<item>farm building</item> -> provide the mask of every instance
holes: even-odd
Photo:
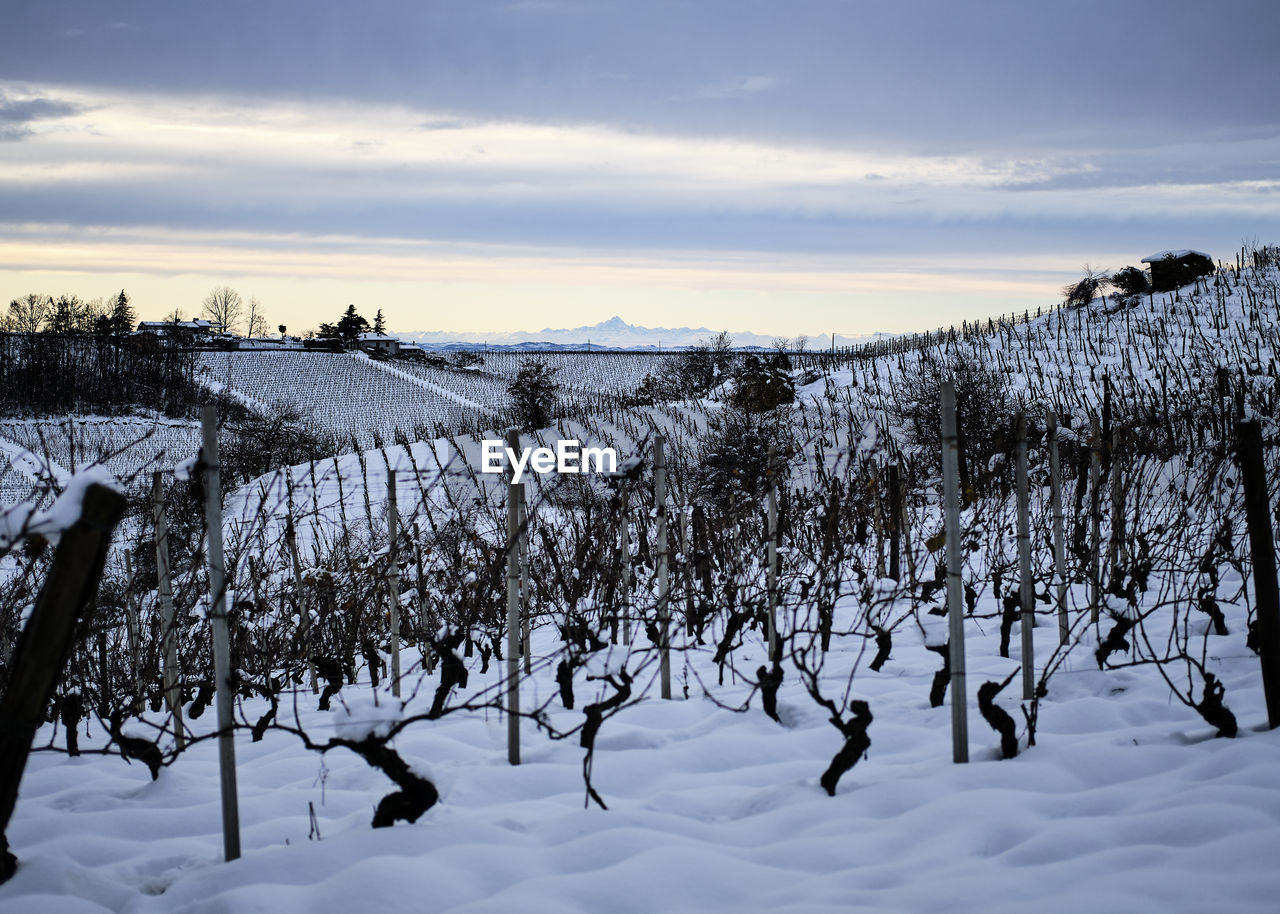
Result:
[[[1158,252],[1142,259],[1142,263],[1150,265],[1152,291],[1157,292],[1171,291],[1192,282],[1198,277],[1210,274],[1214,268],[1213,259],[1209,255],[1199,251],[1187,249]]]
[[[373,332],[359,334],[359,347],[362,351],[374,354],[393,356],[399,354],[400,344],[396,338]]]
[[[296,337],[254,337],[239,340],[237,348],[242,351],[253,350],[269,351],[274,350],[290,350],[303,351],[305,347],[302,340]]]
[[[195,320],[163,321],[140,321],[137,327],[136,333],[152,333],[162,337],[172,333],[182,333],[199,336],[207,336],[222,332],[222,325],[213,323],[205,319],[193,319]]]

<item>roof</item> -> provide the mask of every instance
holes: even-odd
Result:
[[[138,325],[138,332],[151,331],[161,331],[173,329],[208,331],[214,326],[210,321],[201,319],[174,321],[170,320],[152,321],[141,321]]]
[[[370,332],[359,334],[360,341],[365,342],[398,342],[398,339],[387,335]]]
[[[1179,260],[1192,255],[1197,255],[1212,261],[1213,258],[1208,254],[1203,252],[1191,249],[1182,249],[1178,250],[1161,251],[1150,255],[1139,262],[1146,263],[1150,263],[1163,261],[1168,259]]]

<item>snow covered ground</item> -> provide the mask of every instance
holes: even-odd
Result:
[[[610,809],[585,808],[578,740],[551,741],[526,722],[523,765],[506,764],[505,723],[494,716],[459,714],[409,727],[393,744],[416,769],[434,779],[442,800],[415,824],[372,830],[372,807],[392,785],[354,754],[338,748],[321,758],[284,733],[237,740],[243,858],[223,864],[214,742],[198,744],[152,782],[143,766],[114,757],[33,755],[9,835],[22,866],[0,893],[5,914],[45,912],[339,912],[379,910],[496,912],[821,911],[1275,911],[1280,885],[1273,849],[1280,838],[1279,732],[1266,731],[1257,660],[1233,637],[1214,640],[1241,737],[1219,740],[1197,715],[1177,703],[1151,667],[1100,672],[1083,646],[1053,679],[1041,712],[1038,746],[1000,762],[996,735],[970,711],[971,763],[951,764],[948,708],[929,708],[927,693],[937,659],[918,644],[902,643],[882,672],[858,671],[853,691],[874,709],[870,751],[829,798],[816,783],[841,738],[793,678],[780,691],[781,726],[753,707],[739,714],[707,700],[676,660],[676,701],[664,702],[652,695],[606,722],[598,737],[593,782]],[[969,698],[984,679],[1003,679],[1017,663],[997,656],[970,621]],[[345,713],[316,712],[309,692],[299,699],[300,719],[314,738],[326,738]],[[367,682],[343,690],[358,723],[371,699]],[[742,702],[750,688],[729,682],[714,692],[721,705]],[[557,706],[551,722],[566,729],[582,717]],[[704,655],[690,655],[703,682],[716,681]],[[833,676],[854,662],[853,655],[832,653]],[[1018,717],[1013,685],[999,702]],[[591,700],[588,684],[579,682],[579,703]],[[1053,629],[1037,629],[1044,652]]]
[[[520,767],[507,764],[506,725],[492,704],[410,724],[391,745],[440,791],[440,801],[415,823],[374,830],[370,818],[392,783],[346,747],[320,755],[278,728],[254,744],[246,728],[237,734],[243,858],[223,863],[215,743],[197,742],[152,782],[144,766],[111,755],[34,754],[7,834],[21,868],[0,890],[0,912],[467,911],[528,912],[973,911],[1224,912],[1280,910],[1278,732],[1267,731],[1259,662],[1245,645],[1250,595],[1240,495],[1228,458],[1209,460],[1235,390],[1258,413],[1274,459],[1277,418],[1275,268],[1124,308],[1096,305],[945,342],[931,356],[970,356],[1008,380],[1016,398],[1076,419],[1061,435],[1078,450],[1089,421],[1110,389],[1116,413],[1168,442],[1122,464],[1135,545],[1150,560],[1140,591],[1104,598],[1102,632],[1139,612],[1143,626],[1105,671],[1094,660],[1099,632],[1082,622],[1087,586],[1073,583],[1069,602],[1079,642],[1049,681],[1030,748],[1015,681],[996,701],[1018,724],[1021,754],[1001,761],[998,736],[977,713],[977,688],[1019,668],[1018,634],[1009,659],[998,656],[996,574],[1011,584],[1015,527],[1008,493],[987,495],[963,520],[976,605],[966,619],[970,763],[951,763],[950,706],[930,707],[929,689],[938,667],[936,597],[921,595],[936,562],[937,486],[927,479],[907,499],[909,588],[866,617],[855,591],[876,569],[874,537],[852,556],[821,688],[835,698],[853,670],[849,697],[870,703],[870,749],[828,797],[817,781],[843,739],[801,683],[791,654],[779,696],[780,724],[765,715],[748,677],[765,660],[760,631],[748,632],[721,687],[709,644],[674,658],[675,701],[660,701],[650,661],[637,683],[637,701],[605,721],[596,742],[591,782],[609,808],[587,804],[577,732],[557,740],[525,720]],[[473,435],[345,456],[260,478],[228,498],[227,525],[251,531],[261,513],[269,519],[260,539],[278,542],[281,505],[293,504],[304,554],[335,525],[378,540],[390,469],[396,473],[402,527],[467,511],[471,538],[427,603],[401,600],[407,613],[428,613],[468,592],[483,572],[474,542],[499,543],[502,478],[475,479],[479,444]],[[905,441],[903,379],[929,356],[910,351],[823,375],[802,388],[794,415],[805,452],[792,463],[793,492],[818,491],[833,475],[855,482],[882,437]],[[659,429],[675,454],[693,455],[723,406],[708,403],[621,410],[563,420],[539,438],[616,443],[625,459]],[[403,647],[408,708],[362,681],[342,688],[338,711],[320,712],[309,689],[279,713],[319,742],[427,710],[440,675],[413,668],[418,648]],[[536,673],[521,684],[525,710],[549,701],[546,723],[563,734],[583,723],[583,706],[610,693],[578,669],[576,711],[560,707],[551,670],[564,649],[553,625],[563,607],[541,606],[532,637]],[[552,498],[555,480],[530,479],[530,515],[549,537],[532,537],[533,576],[551,577],[543,550],[576,537],[575,517]],[[1153,660],[1199,701],[1208,671],[1220,680],[1240,734],[1226,740],[1174,694]],[[1039,446],[1032,449],[1033,578],[1048,592],[1047,469]],[[816,600],[796,595],[820,565],[813,537],[791,537],[783,564],[784,605],[809,613]],[[270,561],[264,587],[277,621],[290,611],[293,576],[283,561]],[[869,670],[869,623],[898,615],[891,658],[880,671]],[[501,664],[467,659],[471,681],[454,702],[497,691]],[[1058,639],[1050,604],[1039,604],[1035,669],[1043,670]],[[762,562],[744,545],[745,568],[716,566],[759,602]],[[383,617],[372,583],[341,590],[343,612]],[[636,608],[652,611],[655,574],[636,557]],[[650,644],[638,627],[626,662],[635,670]],[[252,697],[241,707],[245,723],[257,721],[267,702]],[[633,502],[631,520],[638,532],[657,514]],[[826,515],[811,506],[798,524],[812,532]],[[86,747],[104,742],[96,718],[81,738]],[[1209,633],[1215,598],[1228,634]],[[200,621],[188,625],[186,651],[197,649]],[[579,554],[565,576],[592,575]],[[442,536],[427,571],[454,546]],[[715,639],[732,609],[716,604]],[[63,742],[49,724],[35,745]],[[212,728],[211,713],[189,724],[200,734]],[[1104,544],[1114,532],[1110,517],[1100,518]],[[587,616],[599,590],[579,595]],[[799,619],[783,612],[784,639]],[[363,555],[372,580],[377,550]],[[1083,582],[1078,555],[1068,576]]]

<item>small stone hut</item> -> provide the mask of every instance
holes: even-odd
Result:
[[[1190,249],[1157,252],[1145,258],[1141,262],[1149,265],[1153,292],[1171,291],[1191,283],[1198,277],[1210,274],[1214,271],[1214,263],[1212,257],[1205,253]]]

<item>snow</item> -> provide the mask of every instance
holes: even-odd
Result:
[[[174,475],[177,480],[186,482],[190,480],[197,469],[200,459],[200,455],[198,452],[176,464],[174,468]]]
[[[196,382],[211,392],[217,395],[230,397],[252,411],[265,415],[271,413],[271,408],[268,404],[235,386],[221,382],[205,373],[197,372],[195,376]]]
[[[445,441],[415,442],[409,448],[393,446],[277,469],[238,488],[227,497],[223,513],[234,542],[252,535],[279,546],[283,544],[285,515],[292,509],[297,523],[297,547],[303,556],[309,556],[317,543],[333,541],[346,518],[364,517],[372,504],[380,505],[379,518],[383,516],[388,495],[388,467],[397,479],[397,505],[402,524],[407,527],[416,518],[432,510],[442,510],[440,486],[449,473],[458,471]]]
[[[100,485],[115,491],[120,491],[119,483],[107,469],[100,465],[92,465],[64,480],[64,487],[51,506],[41,511],[31,511],[35,504],[31,502],[24,502],[0,514],[0,549],[7,548],[21,536],[38,535],[56,545],[62,532],[72,526],[81,517],[84,495],[91,485]]]
[[[358,742],[372,735],[385,738],[390,732],[392,727],[403,718],[403,705],[387,691],[373,693],[361,692],[350,698],[344,698],[334,715],[333,722],[334,734],[340,738]]]
[[[119,484],[105,467],[95,464],[76,474],[66,482],[62,492],[51,507],[36,517],[30,529],[55,543],[59,535],[80,519],[85,492],[94,484],[119,492]]]
[[[1203,257],[1212,261],[1212,257],[1208,254],[1194,249],[1179,249],[1156,252],[1142,259],[1140,262],[1145,263],[1151,263],[1161,261],[1167,259],[1180,259],[1188,256],[1195,255]]]
[[[0,467],[7,465],[37,488],[50,487],[59,491],[72,473],[94,464],[104,465],[126,489],[135,493],[150,488],[152,471],[170,469],[176,461],[198,449],[199,424],[191,421],[167,419],[160,414],[109,416],[79,415],[44,419],[0,419]],[[0,503],[6,502],[4,486],[0,483]]]
[[[452,401],[480,413],[492,416],[498,414],[494,410],[466,398],[446,388],[386,363],[369,359],[367,355],[360,353],[356,357],[363,357],[371,366]]]
[[[142,766],[109,756],[33,755],[8,835],[22,866],[0,890],[0,911],[162,912],[418,910],[483,912],[1006,911],[1274,911],[1280,883],[1271,850],[1280,838],[1279,731],[1268,731],[1257,657],[1245,648],[1246,600],[1222,599],[1229,636],[1208,635],[1206,619],[1179,617],[1197,636],[1196,652],[1223,684],[1241,733],[1227,740],[1177,699],[1152,665],[1099,670],[1093,655],[1101,631],[1086,625],[1087,587],[1073,583],[1069,599],[1079,643],[1052,677],[1039,708],[1037,744],[1027,747],[1016,683],[996,700],[1020,724],[1020,755],[1000,761],[999,738],[976,712],[974,696],[983,682],[1004,680],[1020,666],[1020,622],[1014,620],[1013,657],[997,654],[998,604],[981,575],[1013,552],[1011,512],[985,502],[965,515],[966,581],[982,591],[965,623],[970,764],[951,763],[950,706],[931,707],[928,696],[950,630],[926,603],[896,629],[888,663],[873,673],[865,640],[837,636],[822,672],[823,691],[835,701],[866,700],[874,712],[870,750],[827,797],[817,779],[843,740],[789,662],[778,695],[779,724],[764,715],[751,676],[766,657],[760,631],[746,631],[722,682],[705,646],[674,654],[672,702],[657,699],[652,647],[638,624],[630,643],[594,653],[574,676],[576,711],[552,702],[540,722],[568,736],[554,740],[530,719],[521,723],[523,765],[506,764],[506,720],[491,707],[424,719],[441,673],[423,674],[416,646],[403,648],[404,702],[370,689],[367,669],[321,713],[310,690],[283,696],[278,720],[322,743],[330,737],[360,740],[406,724],[389,744],[442,795],[418,822],[373,831],[371,809],[394,785],[342,746],[320,756],[284,730],[236,734],[243,858],[222,863],[216,744],[198,741],[153,783]],[[1103,372],[1155,389],[1170,354],[1181,351],[1196,373],[1169,393],[1175,399],[1202,395],[1203,367],[1232,348],[1219,332],[1263,339],[1249,357],[1262,366],[1274,358],[1271,337],[1250,330],[1238,287],[1216,312],[1178,313],[1183,304],[1149,299],[1116,316],[1086,308],[1093,336],[1087,349],[1069,333],[1081,310],[1001,329],[994,342],[961,338],[953,348],[998,360],[1020,397],[1084,417],[1096,404]],[[483,482],[463,471],[478,464],[476,436],[345,455],[268,474],[227,497],[227,525],[248,531],[262,516],[279,544],[282,504],[293,504],[304,558],[347,517],[374,538],[385,507],[388,472],[395,472],[402,526],[448,508],[449,486],[473,486],[476,536],[499,537]],[[852,458],[873,459],[901,436],[884,418],[895,379],[886,366],[918,364],[918,351],[828,374],[801,389],[798,411],[811,435],[797,484]],[[654,432],[686,440],[704,433],[716,406],[703,403],[597,415],[521,438],[526,447],[574,437],[636,450]],[[585,802],[581,710],[614,694],[603,678],[636,671],[635,701],[604,722],[596,740],[591,782],[610,809]],[[894,580],[869,570],[859,592],[837,602],[838,631],[857,624],[864,590],[881,620],[903,613]],[[555,693],[548,669],[560,656],[556,628],[545,616],[531,634],[535,674],[521,686],[523,708]],[[1199,470],[1180,457],[1134,470],[1131,483],[1144,491],[1187,490]],[[936,557],[921,551],[920,537],[942,526],[932,492],[909,506],[920,578],[931,575]],[[498,693],[506,664],[495,662],[482,674],[478,657],[464,660],[471,680],[455,698]],[[1042,671],[1057,649],[1057,625],[1039,604],[1034,663]],[[1186,611],[1155,579],[1145,608]],[[1220,517],[1211,498],[1169,514],[1188,526],[1202,513]],[[1243,566],[1224,567],[1219,596],[1241,593]],[[541,480],[530,481],[531,516],[554,530],[557,516],[538,517]],[[1214,495],[1231,511],[1233,484],[1217,479]],[[255,696],[240,706],[249,722],[268,708]],[[1122,328],[1151,342],[1125,350],[1118,342]],[[1044,517],[1044,486],[1035,483],[1032,517]],[[636,567],[637,605],[653,582]],[[81,742],[102,742],[100,726],[90,722]],[[209,714],[191,725],[205,735],[213,725]],[[631,517],[638,524],[650,506],[635,502]],[[676,648],[686,648],[683,625],[674,627]],[[36,742],[62,738],[49,724]],[[1274,385],[1274,376],[1259,374],[1249,384]],[[762,578],[760,557],[744,563]],[[798,626],[784,611],[783,634]]]
[[[243,859],[222,863],[215,742],[198,743],[153,783],[142,767],[103,757],[32,756],[9,837],[22,862],[16,876],[0,889],[0,910],[161,912],[417,910],[450,911],[768,912],[875,911],[1273,911],[1280,880],[1270,850],[1280,836],[1280,791],[1274,772],[1280,732],[1266,732],[1256,658],[1229,661],[1228,690],[1245,726],[1238,740],[1211,739],[1209,727],[1169,698],[1158,678],[1130,670],[1100,672],[1083,662],[1056,678],[1042,712],[1038,745],[1010,761],[997,761],[993,734],[971,713],[971,764],[951,764],[947,707],[929,708],[925,697],[937,657],[904,643],[881,674],[859,673],[855,691],[876,709],[870,752],[827,798],[815,781],[840,738],[795,681],[783,682],[779,726],[757,708],[737,714],[698,696],[664,703],[651,696],[603,724],[592,779],[611,809],[584,808],[580,750],[575,740],[549,741],[526,723],[522,766],[506,765],[502,721],[464,714],[410,725],[393,745],[418,772],[432,776],[443,797],[417,824],[371,830],[371,806],[393,786],[353,754],[336,748],[322,758],[279,731],[256,743],[236,737]],[[299,718],[312,733],[357,739],[398,719],[399,702],[347,687],[346,707],[318,713],[308,692]],[[1014,663],[993,655],[971,625],[970,682],[1007,675]],[[731,705],[751,690],[741,682],[717,696]],[[309,840],[308,804],[315,808],[321,838]],[[582,715],[557,709],[552,721],[566,727]],[[594,700],[595,684],[579,682],[580,701]]]
[[[6,466],[11,467],[36,484],[52,483],[60,486],[65,484],[70,475],[64,468],[46,456],[42,456],[13,442],[0,438],[0,454],[4,458]]]

